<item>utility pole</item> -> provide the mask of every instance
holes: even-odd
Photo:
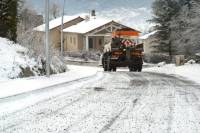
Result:
[[[64,14],[65,4],[65,0],[64,0],[63,5],[62,14],[62,18],[61,22],[62,20],[61,25],[61,55],[62,61],[64,56],[63,53],[64,55],[64,45],[63,44],[64,42],[63,37],[64,39],[63,34],[63,24]]]
[[[50,77],[50,62],[49,47],[49,0],[45,0],[45,34],[46,32],[45,37],[45,49],[46,63],[46,76],[49,77]]]

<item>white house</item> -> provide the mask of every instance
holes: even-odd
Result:
[[[149,54],[154,53],[155,49],[156,48],[152,47],[157,45],[156,40],[153,36],[157,31],[152,31],[154,32],[151,32],[140,37],[139,38],[140,40],[143,44],[144,48],[144,52],[145,54]]]

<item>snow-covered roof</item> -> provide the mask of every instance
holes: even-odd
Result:
[[[62,19],[62,17],[58,17],[60,18],[57,18],[53,20],[52,19],[49,23],[49,28],[50,30],[61,25]],[[63,21],[63,23],[66,23],[80,17],[81,16],[64,16]],[[43,24],[39,26],[33,29],[36,31],[45,31],[45,24]]]
[[[158,31],[155,31],[151,32],[140,37],[138,38],[141,39],[143,40],[148,38],[156,33]]]
[[[90,18],[89,20],[85,20],[81,22],[76,24],[77,25],[74,25],[63,30],[64,32],[77,33],[81,33],[83,34],[91,31],[106,24],[110,22],[111,22],[113,21],[108,19],[102,18],[98,18],[98,17],[96,18]]]

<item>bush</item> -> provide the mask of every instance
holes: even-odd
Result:
[[[152,63],[158,63],[163,62],[170,63],[170,57],[168,55],[162,54],[144,54],[143,60],[145,61],[143,62]]]
[[[89,60],[99,61],[101,53],[99,52],[101,51],[75,51],[71,52],[65,52],[65,56],[76,58],[80,58],[86,60],[86,61]]]
[[[60,73],[65,72],[68,70],[66,64],[57,56],[52,56],[51,58],[50,69],[50,73],[52,74],[56,74]],[[45,61],[44,57],[38,57],[38,61],[37,59],[38,64],[37,68],[35,69],[37,69],[40,76],[43,75],[47,74],[46,73],[46,59]]]
[[[197,53],[196,56],[196,62],[199,63],[200,63],[200,53]]]

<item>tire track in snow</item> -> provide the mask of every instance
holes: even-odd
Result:
[[[61,105],[59,104],[54,103],[53,105],[57,105],[58,106],[53,108],[49,109],[51,108],[44,109],[38,112],[34,112],[34,114],[32,114],[33,118],[31,118],[31,121],[39,120],[40,119],[41,119],[52,116],[56,114],[68,107],[82,100],[90,95],[95,94],[91,92],[87,92],[89,93],[86,93],[82,95],[76,99],[75,99],[72,101],[66,104]],[[17,122],[15,124],[9,125],[8,126],[3,128],[2,130],[5,131],[9,129],[14,128],[18,126],[23,125],[25,123],[30,122],[29,120],[27,120],[21,119],[23,120],[17,120]],[[55,99],[48,99],[50,100],[46,100],[41,102],[36,105],[34,105],[31,107],[26,108],[29,109],[33,108],[38,105],[39,106],[41,105],[39,104],[44,104],[44,102],[47,102],[47,105],[49,101],[49,104],[51,104],[50,102],[54,101]],[[58,100],[59,102],[62,98],[63,100],[63,97],[59,99],[57,98],[56,97],[56,102]],[[14,114],[19,113],[22,111],[17,111],[19,112],[15,112]],[[8,118],[4,117],[4,121],[5,120]],[[81,93],[77,91],[76,91],[76,93]],[[61,103],[65,103],[64,101]]]
[[[62,96],[53,99],[48,102],[42,102],[38,105],[31,108],[29,110],[38,107],[43,110],[46,114],[44,117],[35,117],[38,119],[33,120],[34,114],[29,120],[31,121],[25,122],[23,125],[12,128],[6,132],[17,132],[17,129],[22,132],[34,132],[34,131],[59,133],[64,132],[72,133],[77,132],[81,133],[114,132],[120,133],[131,132],[139,132],[143,133],[150,132],[156,132],[156,131],[164,133],[179,132],[182,130],[174,129],[174,125],[176,121],[174,114],[175,111],[179,111],[182,104],[186,104],[185,98],[188,97],[188,109],[197,108],[196,104],[194,107],[191,101],[198,102],[198,98],[199,90],[195,87],[189,91],[183,85],[182,81],[181,81],[175,77],[149,73],[130,73],[125,72],[121,73],[105,73],[104,76],[105,80],[98,83],[87,84],[90,86],[83,89],[79,89],[68,95],[67,94],[67,93]],[[193,126],[195,133],[199,132],[198,127],[199,118],[197,110],[191,110],[197,113],[189,112],[187,108],[183,108],[181,115],[192,115],[192,119],[196,115],[196,120],[191,122],[191,117],[185,116],[189,125],[187,126]],[[26,129],[26,125],[32,125],[31,129]],[[68,106],[65,105],[70,104],[71,98],[73,103]],[[182,122],[177,126],[184,126]],[[42,108],[43,105],[47,106],[49,108]],[[72,95],[70,99],[65,97]],[[125,122],[129,124],[123,127]],[[54,104],[57,106],[53,106],[47,104]],[[80,95],[76,95],[76,93],[81,93]],[[26,120],[27,117],[21,119]],[[188,89],[191,86],[187,85]],[[81,96],[84,96],[83,100]],[[50,112],[46,109],[50,109]],[[41,112],[40,110],[35,112]],[[46,128],[44,125],[48,125]],[[38,125],[43,125],[38,127]]]
[[[185,102],[182,106],[185,108],[188,108],[189,111],[191,111],[186,113],[189,113],[184,115],[190,115],[191,119],[193,118],[194,119],[189,121],[192,123],[193,123],[193,132],[199,132],[200,128],[199,129],[200,125],[200,118],[198,114],[197,115],[197,111],[199,114],[200,110],[200,103],[199,101],[200,97],[200,93],[199,91],[200,85],[196,85],[196,83],[189,81],[182,80],[180,81],[181,83],[184,88],[185,93],[186,93],[188,94],[183,97],[180,98],[184,98],[182,99],[186,101]],[[193,112],[195,113],[190,113]],[[189,84],[186,84],[187,83]]]
[[[53,91],[51,90],[67,86],[68,84],[68,86],[76,83],[77,82],[81,82],[89,80],[96,77],[98,75],[96,74],[95,74],[91,76],[85,77],[78,79],[70,81],[69,81],[62,83],[46,87],[45,87],[38,89],[26,92],[25,92],[18,94],[14,95],[1,98],[0,99],[0,104],[6,102],[12,101],[14,100],[18,100],[22,98],[27,97],[34,94],[43,93],[49,91]]]
[[[10,119],[12,123],[13,121],[11,117],[15,115],[15,114],[19,114],[25,110],[28,110],[35,107],[36,106],[40,106],[40,104],[44,104],[45,103],[50,105],[49,107],[40,111],[41,110],[39,110],[35,112],[29,116],[30,118],[33,117],[32,120],[33,121],[38,119],[38,120],[49,116],[54,115],[65,108],[82,100],[88,96],[94,94],[90,91],[86,91],[85,93],[81,94],[81,93],[83,90],[79,87],[75,89],[74,89],[69,92],[66,92],[62,94],[46,99],[42,101],[38,102],[35,104],[22,110],[19,110],[11,114],[3,115],[5,116],[0,117],[0,124],[4,121],[5,123],[6,119]],[[14,128],[18,126],[22,125],[27,122],[29,122],[26,117],[26,120],[17,118],[16,121],[16,123],[12,124],[7,124],[7,127],[1,127],[0,130],[5,131],[11,128]],[[78,98],[74,99],[71,101],[71,99],[66,99],[66,101],[65,102],[65,97],[70,96],[70,95],[74,96],[77,94],[78,94]],[[101,76],[97,78],[93,78],[92,81],[95,80],[100,80],[104,77]],[[88,80],[90,81],[84,80],[81,82],[91,82],[89,78]],[[58,102],[58,103],[51,104],[53,101]],[[72,84],[68,85],[66,86],[68,87]],[[50,110],[50,108],[52,104],[52,108]],[[70,102],[67,103],[67,102],[68,101],[70,101]],[[53,106],[56,105],[57,107]],[[77,79],[76,81],[78,82]],[[21,117],[20,115],[19,117]],[[61,102],[62,101],[64,102]],[[63,104],[60,104],[61,103]]]
[[[117,114],[113,117],[112,117],[108,123],[109,124],[104,125],[103,128],[98,132],[101,133],[102,133],[109,129],[120,116],[125,110],[127,108],[123,108],[121,111],[120,110],[118,114]]]

